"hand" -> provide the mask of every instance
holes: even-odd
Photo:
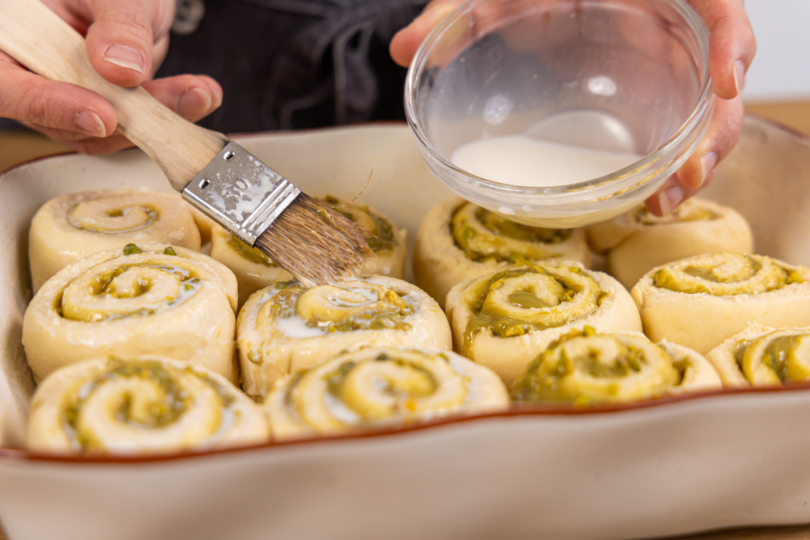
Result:
[[[206,76],[184,75],[149,81],[166,55],[169,41],[169,32],[174,16],[175,0],[42,0],[55,12],[86,37],[87,52],[92,64],[99,74],[112,83],[127,87],[142,86],[165,105],[190,121],[197,121],[217,109],[222,101],[222,90],[216,81]],[[12,118],[42,132],[71,149],[90,154],[106,154],[132,145],[122,135],[116,134],[117,118],[112,106],[96,93],[68,83],[48,80],[27,70],[7,55],[0,53],[0,117]]]
[[[665,183],[664,187],[647,201],[647,206],[653,214],[662,215],[670,212],[688,198],[707,186],[714,177],[717,165],[729,154],[738,141],[744,112],[741,93],[745,80],[745,75],[755,55],[756,43],[753,31],[744,9],[744,0],[687,0],[705,20],[711,33],[709,60],[709,69],[718,99],[715,112],[705,137],[689,160]],[[408,26],[395,35],[390,45],[391,56],[399,65],[408,66],[419,46],[430,31],[455,8],[462,4],[464,0],[434,0],[425,9],[422,14]]]

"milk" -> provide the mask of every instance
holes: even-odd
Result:
[[[641,156],[630,153],[621,153],[590,149],[549,142],[522,135],[494,137],[473,141],[458,148],[452,155],[452,162],[459,167],[482,178],[505,184],[529,187],[548,187],[569,185],[601,177],[625,168],[639,160]]]

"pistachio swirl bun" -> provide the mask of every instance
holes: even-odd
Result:
[[[285,377],[275,387],[264,403],[272,427],[273,437],[278,440],[316,435],[337,434],[366,427],[404,424],[454,414],[469,414],[506,409],[509,403],[508,392],[498,376],[488,369],[451,352],[429,349],[371,347],[342,353],[309,369],[303,369]]]
[[[718,389],[722,387],[720,379],[713,367],[703,356],[685,347],[665,342],[656,345],[639,332],[599,334],[590,325],[581,330],[574,330],[553,341],[546,350],[536,357],[511,388],[512,398],[519,402],[569,402],[579,406],[594,403],[616,403],[629,402],[698,390]]]
[[[544,262],[529,266],[522,266],[481,276],[455,286],[447,296],[447,310],[452,326],[456,351],[473,360],[492,369],[510,386],[527,365],[554,340],[573,329],[589,325],[601,332],[641,331],[641,321],[629,293],[611,277],[601,273],[587,270],[573,263]]]
[[[778,385],[790,382],[810,382],[810,327],[777,329],[752,323],[744,331],[729,338],[708,353],[707,358],[715,366],[725,386],[736,387]]]
[[[58,368],[87,359],[113,355],[126,358],[144,354],[156,354],[196,363],[224,376],[235,383],[238,379],[234,357],[234,342],[237,284],[232,272],[212,258],[191,250],[155,242],[102,252],[63,269],[43,285],[29,305],[23,322],[23,342],[28,361],[38,381]]]
[[[29,258],[34,292],[61,269],[101,251],[123,247],[128,243],[162,242],[199,251],[201,245],[200,234],[189,206],[176,194],[119,189],[90,191],[68,194],[53,199],[41,207],[33,218],[29,234]]]
[[[536,228],[510,221],[496,214],[458,198],[454,198],[443,202],[433,208],[424,219],[417,234],[414,255],[414,270],[416,284],[444,306],[448,292],[457,284],[485,274],[506,269],[515,264],[554,258],[562,260],[576,261],[588,266],[590,257],[584,230]]]
[[[408,345],[428,348],[451,349],[452,339],[447,319],[437,303],[417,287],[395,278],[374,276],[345,280],[335,285],[307,288],[296,281],[278,283],[253,294],[240,311],[237,326],[237,341],[242,372],[242,388],[251,396],[266,396],[274,383],[282,377],[315,364],[342,351],[365,345],[384,346]]]
[[[653,216],[643,205],[612,220],[588,227],[588,236],[592,247],[598,252],[607,252],[607,271],[629,289],[650,269],[691,256],[721,252],[730,252],[747,254],[753,252],[753,237],[749,224],[736,210],[705,200],[691,197],[669,215],[662,217]]]
[[[654,341],[665,339],[691,348],[704,355],[728,338],[742,331],[751,322],[777,327],[790,327],[810,325],[810,312],[807,308],[810,297],[810,271],[803,267],[790,265],[764,256],[726,253],[695,256],[650,270],[634,287],[631,293],[640,311],[646,334]]]
[[[54,452],[72,452],[98,454],[146,454],[208,449],[265,442],[269,439],[269,428],[263,409],[221,376],[194,364],[158,356],[144,355],[126,359],[111,358],[87,360],[56,371],[45,379],[35,393],[29,418],[28,445],[31,450]]]
[[[406,230],[395,227],[390,221],[365,205],[344,201],[332,195],[317,198],[322,203],[334,209],[370,232],[372,236],[367,241],[375,256],[367,258],[358,275],[384,275],[399,278],[403,278],[406,253]],[[279,281],[292,281],[293,276],[275,263],[260,251],[245,244],[221,227],[214,225],[212,232],[212,245],[211,256],[231,269],[236,276],[239,284],[239,306],[243,305],[247,298],[255,292]]]

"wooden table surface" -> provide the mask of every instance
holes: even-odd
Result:
[[[39,135],[25,132],[0,132],[0,171],[5,170],[17,163],[23,162],[40,156],[67,151],[65,148]],[[809,526],[747,529],[724,531],[680,537],[676,540],[810,540],[810,524]],[[786,103],[762,104],[749,104],[746,108],[748,112],[772,119],[797,131],[810,135],[810,100]],[[4,534],[0,523],[0,540],[8,540]]]

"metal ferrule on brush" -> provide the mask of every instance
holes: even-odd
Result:
[[[217,155],[185,188],[182,193],[183,198],[206,215],[221,224],[231,233],[250,246],[254,246],[260,235],[265,232],[298,196],[301,192],[298,188],[236,143],[230,141]]]

